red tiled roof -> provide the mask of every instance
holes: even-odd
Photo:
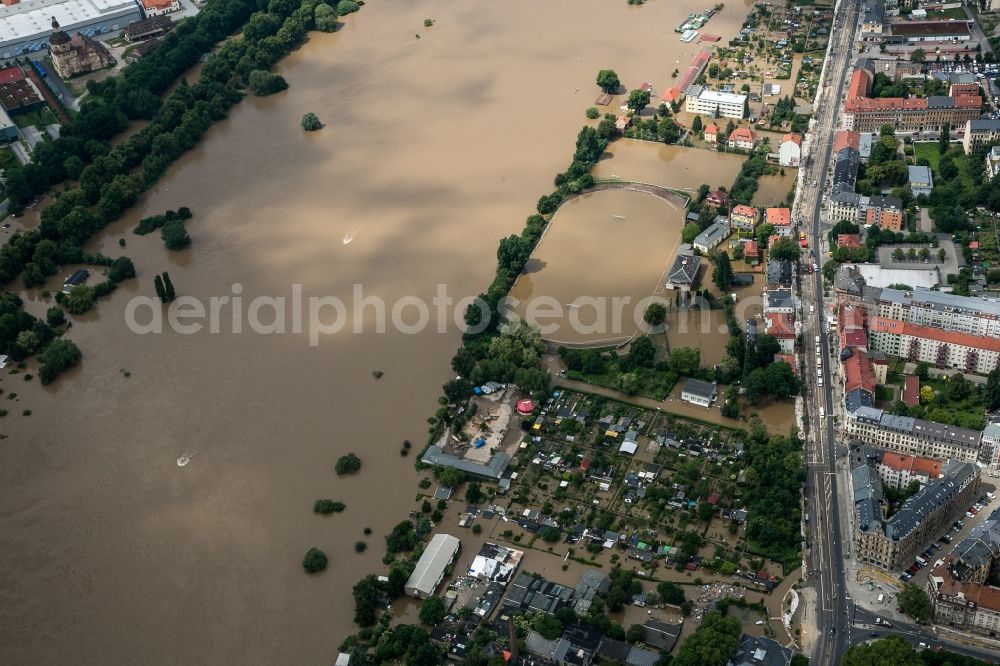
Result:
[[[729,137],[729,141],[737,141],[754,142],[756,139],[756,134],[748,128],[739,127],[733,130]]]
[[[781,138],[781,143],[784,143],[790,141],[797,145],[801,145],[801,135],[794,133],[787,133]]]
[[[856,69],[852,74],[845,103],[845,110],[852,110],[852,106],[855,100],[866,98],[871,88],[871,79],[867,71],[860,69]]]
[[[866,333],[863,328],[857,328],[855,329],[842,329],[840,335],[841,347],[857,347],[868,348],[868,338]]]
[[[669,103],[673,102],[677,100],[682,96],[682,92],[679,88],[675,87],[671,87],[662,94],[661,99],[662,100]]]
[[[957,108],[974,108],[978,109],[982,108],[982,98],[978,95],[959,95],[952,98],[954,106]]]
[[[766,208],[766,222],[774,226],[790,226],[791,222],[790,217],[790,209],[786,208]]]
[[[875,111],[898,110],[904,111],[908,110],[913,111],[926,110],[928,106],[927,98],[862,98],[848,98],[845,103],[845,111]]]
[[[930,575],[942,579],[942,583],[938,590],[939,594],[954,598],[961,595],[964,602],[975,604],[977,607],[994,611],[1000,611],[1000,588],[995,588],[988,585],[961,581],[952,577],[950,569],[955,558],[954,554],[944,558],[944,563],[933,570]]]
[[[920,382],[918,377],[914,375],[906,375],[904,382],[904,386],[902,396],[902,401],[907,405],[912,407],[919,404],[919,396]]]
[[[860,351],[855,351],[853,355],[844,361],[845,379],[845,385],[844,389],[845,393],[861,388],[873,394],[875,387],[875,382],[870,361],[864,353]]]
[[[17,66],[13,66],[8,68],[0,70],[0,84],[7,84],[23,80],[25,77],[21,69]]]
[[[147,9],[157,8],[158,9],[168,8],[173,5],[173,0],[142,0],[143,7]]]
[[[850,147],[856,150],[860,150],[860,133],[855,131],[841,130],[836,133],[833,148],[834,154],[846,147]]]
[[[952,96],[959,96],[972,95],[979,96],[980,86],[974,82],[970,84],[952,84],[949,89],[949,94]]]
[[[766,326],[765,328],[766,334],[778,339],[795,339],[795,331],[794,322],[791,315],[786,314],[766,313]]]
[[[977,250],[979,249],[979,245],[978,241],[970,241],[969,244],[969,249],[973,250]]]
[[[797,361],[795,356],[790,354],[779,354],[774,354],[773,361],[776,363],[780,362],[784,362],[788,364],[792,369],[795,374],[798,374],[798,368]]]
[[[838,236],[837,243],[838,247],[852,249],[856,249],[861,247],[860,235],[856,234],[839,234]]]
[[[853,307],[842,304],[839,311],[839,325],[842,330],[846,330],[858,328],[864,328],[864,309],[857,307]]]
[[[716,505],[720,499],[720,495],[716,493],[711,493],[706,500],[707,503],[711,505]]]
[[[744,244],[744,255],[746,256],[755,257],[759,255],[759,249],[758,244],[756,240],[747,240]]]
[[[919,338],[933,340],[944,343],[991,351],[1000,353],[1000,339],[974,335],[957,331],[947,331],[935,328],[913,324],[881,317],[875,317],[870,324],[870,331],[875,332],[885,332],[900,335],[906,335]]]
[[[704,129],[704,135],[714,135],[718,133],[719,129],[714,123],[709,123]]]
[[[901,471],[908,470],[912,473],[917,473],[926,475],[933,479],[939,477],[941,473],[941,463],[934,459],[897,453],[887,451],[883,453],[881,463],[892,469]]]

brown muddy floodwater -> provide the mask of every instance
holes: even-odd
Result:
[[[794,189],[798,170],[790,167],[784,167],[785,175],[776,174],[761,176],[758,180],[758,188],[754,194],[751,204],[757,207],[772,206],[787,207],[786,198],[789,192]]]
[[[746,157],[741,155],[632,139],[619,139],[609,146],[594,172],[595,179],[619,180],[644,183],[693,192],[703,183],[713,188],[720,186],[730,188],[734,182]]]
[[[318,34],[278,66],[291,89],[266,99],[248,97],[206,135],[127,216],[109,228],[87,248],[119,256],[118,238],[125,238],[140,275],[75,322],[69,335],[84,352],[84,364],[48,388],[9,374],[0,381],[8,414],[0,424],[0,531],[0,664],[329,664],[343,638],[354,631],[351,586],[366,573],[382,573],[383,535],[412,508],[416,489],[412,458],[398,455],[404,438],[419,450],[460,336],[453,326],[440,335],[435,324],[417,333],[375,332],[375,306],[354,314],[353,284],[393,305],[407,295],[430,301],[442,283],[453,299],[478,293],[492,280],[498,238],[514,233],[571,158],[575,137],[594,98],[596,70],[612,66],[630,87],[643,80],[667,82],[676,60],[687,61],[694,46],[681,44],[672,29],[684,16],[711,3],[660,1],[638,6],[602,0],[554,0],[545,3],[441,2],[398,3],[372,0],[336,34]],[[310,347],[307,332],[278,334],[239,332],[224,315],[218,332],[135,334],[125,325],[125,307],[134,296],[152,297],[152,275],[168,269],[179,294],[201,300],[232,295],[287,297],[301,284],[303,297],[336,296],[348,304],[346,329]],[[180,206],[193,209],[191,249],[168,255],[156,233],[141,238],[128,233],[138,218]],[[728,41],[745,17],[747,1],[730,3],[706,28]],[[322,547],[331,559],[328,571],[310,578],[301,569],[301,557],[310,546]],[[365,465],[356,477],[338,479],[331,470],[336,458],[352,450]],[[314,517],[311,503],[325,496],[347,503],[344,514]],[[303,112],[315,111],[327,128],[307,136],[298,126]],[[35,314],[49,306],[33,291],[22,294]],[[365,526],[373,529],[366,554],[353,552]]]
[[[511,293],[517,315],[539,327],[544,339],[558,344],[605,345],[631,337],[637,330],[647,301],[661,285],[680,245],[683,210],[652,194],[626,190],[606,190],[588,194],[568,200],[559,208]]]

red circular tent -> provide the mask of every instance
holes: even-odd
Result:
[[[533,401],[529,399],[525,399],[517,402],[517,410],[519,414],[524,415],[528,415],[532,414],[535,408],[535,405]]]

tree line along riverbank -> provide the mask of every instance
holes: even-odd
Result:
[[[331,5],[319,0],[272,0],[263,8],[254,0],[212,0],[198,15],[180,22],[149,55],[125,68],[122,74],[99,83],[87,82],[89,96],[59,139],[38,144],[31,163],[10,173],[6,185],[11,213],[20,213],[28,203],[62,183],[77,183],[56,194],[53,203],[43,210],[38,228],[14,234],[0,252],[0,285],[20,279],[26,288],[40,285],[63,265],[74,263],[112,267],[106,278],[75,306],[76,315],[88,310],[96,297],[111,293],[122,279],[134,278],[135,270],[127,256],[114,259],[82,250],[89,237],[118,218],[163,175],[171,163],[196,145],[202,135],[244,97],[246,87],[304,40],[311,29],[332,30],[336,13],[356,11],[359,4],[349,1]],[[0,351],[18,362],[40,352],[45,366],[45,351],[59,339],[63,362],[52,364],[42,377],[49,380],[80,358],[80,351],[55,328],[24,311],[21,299],[6,288],[0,296]],[[181,82],[165,100],[161,96],[207,53],[211,52],[196,83]],[[129,121],[148,121],[145,127],[115,147],[109,142],[126,129]],[[228,39],[241,30],[243,39]]]

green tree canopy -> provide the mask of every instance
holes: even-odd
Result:
[[[676,666],[725,666],[737,647],[741,632],[739,621],[733,618],[724,617],[715,610],[705,615],[697,630],[682,643],[671,665]]]
[[[653,327],[661,326],[665,321],[667,312],[663,304],[659,303],[651,303],[647,308],[644,314],[644,319],[646,323]]]
[[[309,573],[316,573],[324,570],[327,566],[328,561],[327,557],[323,551],[314,547],[308,550],[303,559],[303,568]]]
[[[918,586],[908,582],[903,589],[898,595],[897,599],[900,610],[915,619],[921,621],[928,621],[933,613],[933,609],[930,600],[925,592]]]
[[[617,91],[621,84],[618,76],[614,70],[610,69],[603,69],[598,72],[596,80],[597,85],[606,93],[613,94]]]
[[[852,646],[844,655],[841,666],[923,666],[923,662],[909,643],[899,636],[892,636],[870,643],[863,643]]]
[[[725,293],[731,288],[735,278],[729,257],[725,252],[717,251],[713,251],[709,257],[714,266],[713,277],[713,282],[719,290]]]
[[[304,114],[301,120],[301,126],[306,132],[316,131],[322,128],[323,126],[317,115],[309,111],[308,113]]]
[[[629,109],[638,115],[650,103],[650,92],[647,90],[634,90],[630,92],[626,105]]]
[[[443,601],[438,596],[432,596],[422,601],[419,612],[419,619],[424,625],[437,626],[444,618],[446,613]]]

